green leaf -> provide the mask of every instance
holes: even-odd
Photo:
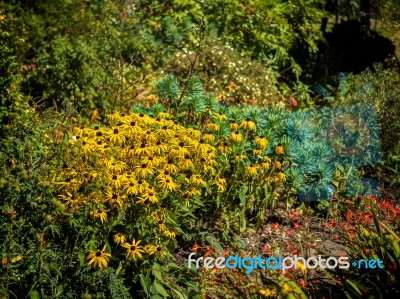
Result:
[[[167,292],[161,284],[160,285],[156,279],[153,283],[153,285],[156,289],[158,293],[165,297],[169,297],[168,293]]]
[[[38,291],[31,291],[29,294],[29,298],[32,299],[40,299],[40,295]]]

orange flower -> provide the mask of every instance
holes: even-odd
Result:
[[[272,222],[271,227],[274,231],[275,230],[279,229],[279,223],[275,223],[277,222],[273,223]]]

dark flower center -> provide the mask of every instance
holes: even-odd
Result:
[[[113,194],[112,197],[113,200],[115,200],[119,197],[118,196],[117,194]]]
[[[115,129],[114,130],[114,134],[118,134],[118,132],[119,132],[117,128]]]
[[[117,180],[118,177],[115,175],[111,178],[114,180]]]
[[[135,126],[136,124],[133,120],[130,124],[131,126]]]
[[[135,184],[131,182],[129,185],[131,187],[135,186]]]
[[[141,165],[142,170],[143,169],[147,168],[147,163],[146,165],[145,163]]]
[[[99,257],[103,255],[102,254],[101,251],[97,251],[95,255],[97,256],[95,257]]]
[[[102,133],[101,132],[97,132],[96,135],[97,136],[102,136]]]
[[[147,147],[146,146],[145,142],[144,144],[143,142],[140,147],[143,148]]]
[[[139,117],[144,117],[144,115],[145,114],[141,113],[140,112]]]
[[[131,251],[135,251],[136,250],[136,246],[131,246],[130,249]]]
[[[99,126],[95,126],[94,130],[99,130]]]

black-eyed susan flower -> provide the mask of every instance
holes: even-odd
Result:
[[[174,238],[176,237],[176,233],[174,231],[166,229],[166,230],[163,231],[164,235],[168,238]]]
[[[282,168],[282,165],[280,161],[275,161],[274,164],[274,168],[279,170],[280,169]]]
[[[263,160],[260,165],[261,165],[262,168],[266,170],[268,170],[270,168],[271,164],[268,160]]]
[[[160,128],[155,131],[157,135],[163,138],[171,137],[174,136],[175,132],[172,130],[166,125],[162,125]]]
[[[90,214],[94,219],[99,218],[102,224],[103,223],[107,220],[107,214],[108,210],[96,209],[92,211],[91,210]]]
[[[88,261],[87,265],[90,265],[95,268],[106,268],[108,265],[108,261],[111,256],[112,255],[104,251],[106,250],[106,245],[105,244],[102,249],[102,250],[93,251],[89,251],[89,253],[86,259]]]
[[[189,155],[185,155],[183,159],[181,160],[180,164],[183,170],[189,170],[194,169],[194,165]]]
[[[154,170],[146,163],[142,163],[139,165],[135,166],[135,173],[137,177],[142,178],[146,178],[153,174],[154,174]]]
[[[189,152],[184,142],[182,141],[179,142],[179,143],[174,146],[171,146],[170,151],[171,155],[179,157],[182,157],[189,154]]]
[[[121,132],[122,130],[121,128],[115,127],[107,131],[107,138],[113,143],[117,145],[119,145],[123,144],[126,140],[126,136]]]
[[[215,140],[215,136],[213,134],[207,133],[203,135],[203,139],[207,142],[211,143],[212,142]]]
[[[241,121],[240,127],[246,130],[255,130],[256,126],[256,124],[248,118],[246,118],[242,123]]]
[[[121,244],[125,243],[126,239],[126,236],[125,235],[121,233],[118,233],[114,235],[113,238],[114,242],[117,244]]]
[[[241,142],[243,141],[243,137],[242,134],[238,131],[234,131],[236,132],[231,133],[230,138],[231,141],[236,142]]]
[[[123,184],[123,176],[115,174],[108,176],[108,184],[112,187],[116,189],[119,189]]]
[[[112,205],[116,205],[120,207],[121,209],[123,206],[123,199],[122,195],[119,194],[115,192],[113,192],[109,189],[108,191],[107,189],[107,195],[105,199]]]
[[[279,184],[280,183],[282,183],[286,181],[286,178],[284,172],[280,172],[276,175],[275,180],[275,182]]]
[[[136,156],[147,155],[149,156],[153,154],[153,148],[150,146],[146,146],[148,145],[144,142],[142,142],[139,146],[135,147],[135,149],[134,151]]]
[[[230,152],[231,148],[228,142],[224,141],[222,142],[221,142],[218,148],[220,151],[225,152]]]
[[[193,175],[187,175],[185,179],[189,184],[193,184],[195,186],[200,187],[204,187],[206,186],[206,182],[203,179],[201,175],[195,174]]]
[[[227,183],[225,178],[218,178],[215,180],[216,186],[217,184],[218,191],[223,192],[227,189],[226,188]]]
[[[265,149],[268,145],[268,140],[262,137],[257,136],[254,140],[257,146],[261,149]]]
[[[284,153],[284,147],[280,144],[278,144],[275,148],[275,153],[279,155],[285,154]]]
[[[201,195],[201,190],[195,188],[191,188],[193,189],[190,189],[184,192],[186,193],[183,194],[186,194],[188,197],[199,196]]]
[[[252,176],[257,174],[258,173],[258,169],[257,165],[253,164],[250,165],[246,167],[246,172],[250,175]]]
[[[125,252],[126,257],[128,260],[131,259],[135,260],[135,261],[143,257],[141,253],[143,253],[145,252],[142,246],[139,245],[141,241],[142,240],[140,240],[136,242],[135,241],[134,239],[131,243],[126,242],[121,245],[122,247],[126,248],[126,254]]]
[[[207,123],[207,128],[213,131],[219,131],[219,126],[215,123],[209,123],[208,125]]]
[[[93,140],[91,140],[88,138],[81,138],[81,140],[80,144],[83,151],[86,155],[90,154],[95,151],[96,145]]]
[[[262,150],[258,149],[253,149],[253,154],[256,155],[261,155],[262,154]]]
[[[232,121],[234,122],[230,122],[229,126],[230,130],[235,131],[239,130],[240,125],[236,122]]]
[[[127,180],[124,185],[125,190],[128,195],[138,195],[140,191],[138,182],[134,179],[129,179],[131,180]]]
[[[248,158],[247,157],[247,156],[243,154],[236,154],[235,157],[235,161],[237,162],[242,161]]]
[[[158,180],[158,182],[162,189],[170,191],[176,191],[179,186],[173,181],[171,177],[166,177]]]
[[[228,120],[227,114],[226,116],[224,113],[220,112],[216,113],[213,113],[214,118],[215,118],[221,121],[222,120]]]
[[[138,203],[144,203],[149,202],[154,203],[158,202],[158,199],[157,194],[153,189],[149,189],[140,196],[139,199]]]
[[[159,245],[146,245],[144,248],[144,249],[148,254],[153,255],[163,256],[168,252]]]
[[[170,157],[167,161],[167,162],[164,166],[164,170],[166,170],[170,172],[172,174],[174,174],[178,172],[178,168],[177,167],[174,163],[174,160],[171,158]]]

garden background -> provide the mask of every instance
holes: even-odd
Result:
[[[0,298],[384,298],[397,298],[400,291],[400,188],[400,63],[400,3],[395,0],[136,0],[68,0],[50,1],[7,0],[0,3]],[[301,265],[289,271],[267,269],[245,274],[245,269],[197,269],[188,267],[187,259],[191,251],[206,257],[237,255],[288,256],[347,256],[351,259],[381,259],[385,268],[315,269]]]

